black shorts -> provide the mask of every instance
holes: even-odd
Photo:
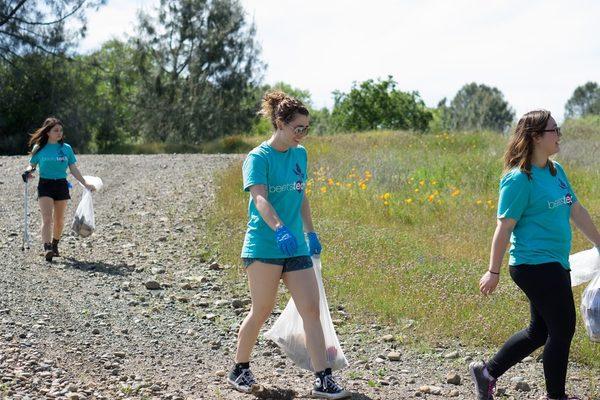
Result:
[[[67,180],[65,179],[50,179],[40,178],[38,185],[38,198],[43,197],[49,197],[56,201],[67,200],[71,198],[70,195]]]

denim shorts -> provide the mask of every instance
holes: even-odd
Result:
[[[283,267],[282,272],[283,273],[301,270],[308,269],[313,267],[312,259],[308,256],[295,256],[297,257],[283,258],[242,258],[245,268],[249,267],[253,262],[258,261],[264,263],[277,265]]]

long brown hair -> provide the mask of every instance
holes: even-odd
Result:
[[[297,113],[308,116],[309,112],[306,106],[299,100],[279,90],[266,92],[262,100],[262,107],[258,114],[270,119],[274,128],[277,129],[276,121],[279,120],[286,124],[287,124],[293,120]]]
[[[505,172],[513,168],[518,168],[523,172],[531,179],[531,163],[534,147],[534,138],[539,137],[544,135],[544,131],[551,116],[550,111],[544,110],[534,110],[523,115],[518,122],[515,130],[509,141],[504,157],[504,168]],[[548,163],[552,176],[556,176],[556,168],[550,159]]]
[[[48,140],[48,133],[53,127],[57,125],[64,126],[62,122],[58,118],[52,117],[47,117],[42,126],[43,127],[38,128],[34,133],[30,134],[29,146],[32,147],[31,154],[37,153],[47,144]],[[64,142],[64,133],[58,143],[63,144]],[[36,144],[37,146],[34,152],[33,148]]]

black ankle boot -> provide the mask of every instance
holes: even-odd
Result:
[[[51,243],[44,243],[44,249],[45,257],[46,261],[51,262],[54,254],[53,250],[52,245]]]
[[[56,257],[60,257],[60,256],[58,248],[59,239],[53,239],[52,244],[53,256]]]

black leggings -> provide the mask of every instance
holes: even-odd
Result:
[[[569,353],[571,341],[575,331],[576,316],[571,284],[570,272],[566,270],[558,263],[553,262],[539,265],[522,265],[510,267],[510,274],[513,280],[526,295],[530,301],[531,321],[529,327],[513,335],[487,364],[488,371],[492,377],[498,378],[511,367],[519,362],[538,348],[544,345],[543,362],[547,393],[550,398],[560,398],[565,396],[565,384]]]

